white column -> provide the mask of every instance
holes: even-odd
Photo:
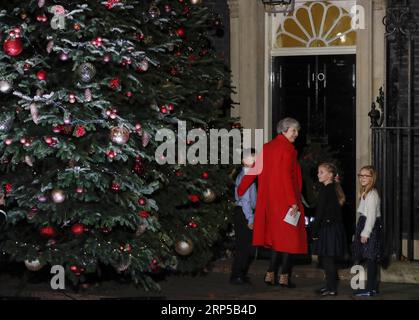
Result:
[[[357,75],[356,110],[356,166],[358,171],[364,165],[370,164],[371,158],[371,136],[370,123],[368,115],[373,98],[373,53],[373,21],[372,0],[358,0],[356,5],[360,5],[364,8],[365,16],[365,29],[359,29],[357,32],[357,55],[356,62],[357,66],[356,71]]]
[[[239,116],[241,124],[246,128],[263,128],[264,124],[264,88],[265,84],[264,80],[265,74],[265,20],[264,8],[262,2],[258,0],[229,0],[230,12],[231,48],[231,65],[233,76],[233,84],[237,93],[232,97],[235,102],[240,103],[232,111],[232,116]]]

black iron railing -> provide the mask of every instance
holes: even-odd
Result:
[[[371,119],[373,163],[379,174],[379,180],[378,185],[382,195],[382,210],[387,251],[400,260],[405,256],[408,260],[415,260],[415,239],[418,240],[419,226],[419,219],[415,217],[419,214],[419,200],[415,198],[415,161],[419,163],[419,154],[415,155],[415,141],[419,143],[419,127],[415,125],[414,117],[415,113],[414,75],[415,73],[414,36],[418,28],[414,17],[410,11],[409,1],[389,1],[390,5],[387,9],[387,14],[383,21],[386,29],[387,67],[387,83],[384,100],[384,92],[381,88],[377,99],[378,107],[373,103],[371,111],[369,115]],[[407,248],[403,248],[406,241]]]

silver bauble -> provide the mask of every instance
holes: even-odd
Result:
[[[65,201],[66,195],[65,197],[65,192],[61,189],[53,189],[51,193],[51,196],[54,203],[61,203]]]
[[[24,261],[25,265],[26,266],[28,270],[33,271],[39,271],[43,266],[38,259],[32,261],[26,260]]]
[[[175,248],[176,251],[179,255],[186,256],[192,253],[193,249],[193,244],[191,240],[181,240],[177,242]]]
[[[214,191],[208,188],[203,192],[202,197],[204,202],[206,203],[210,203],[214,201],[216,199],[216,195]]]
[[[77,72],[79,76],[81,81],[85,82],[89,82],[92,81],[96,73],[96,69],[94,65],[88,62],[84,63],[83,63],[78,67]]]
[[[121,144],[120,145],[127,143],[129,139],[130,134],[128,129],[123,127],[113,127],[111,130],[110,137],[111,141],[117,144]]]
[[[5,93],[5,94],[10,92],[12,90],[12,86],[13,86],[12,82],[7,80],[0,80],[0,91],[1,93]]]

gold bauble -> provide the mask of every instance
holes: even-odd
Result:
[[[65,197],[65,192],[61,189],[54,189],[53,191],[52,189],[51,196],[54,203],[61,203],[65,201],[66,195]]]
[[[193,245],[192,241],[188,239],[189,240],[181,240],[176,243],[175,249],[178,254],[184,256],[186,256],[192,253],[193,249]]]
[[[209,203],[213,202],[216,198],[216,194],[215,193],[212,189],[208,188],[203,192],[202,196],[203,200],[205,203]]]
[[[28,16],[27,12],[26,11],[22,11],[20,14],[20,18],[23,20],[25,20]]]
[[[190,3],[193,5],[197,5],[202,3],[202,0],[190,0]]]
[[[113,127],[111,130],[110,137],[111,141],[117,144],[121,144],[120,145],[127,143],[129,139],[130,134],[128,129],[123,127]]]

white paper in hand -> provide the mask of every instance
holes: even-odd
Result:
[[[298,212],[293,216],[291,215],[292,209],[293,208],[290,208],[287,213],[284,219],[284,221],[294,226],[297,226],[299,219],[300,215],[301,215],[300,211],[296,211]]]

